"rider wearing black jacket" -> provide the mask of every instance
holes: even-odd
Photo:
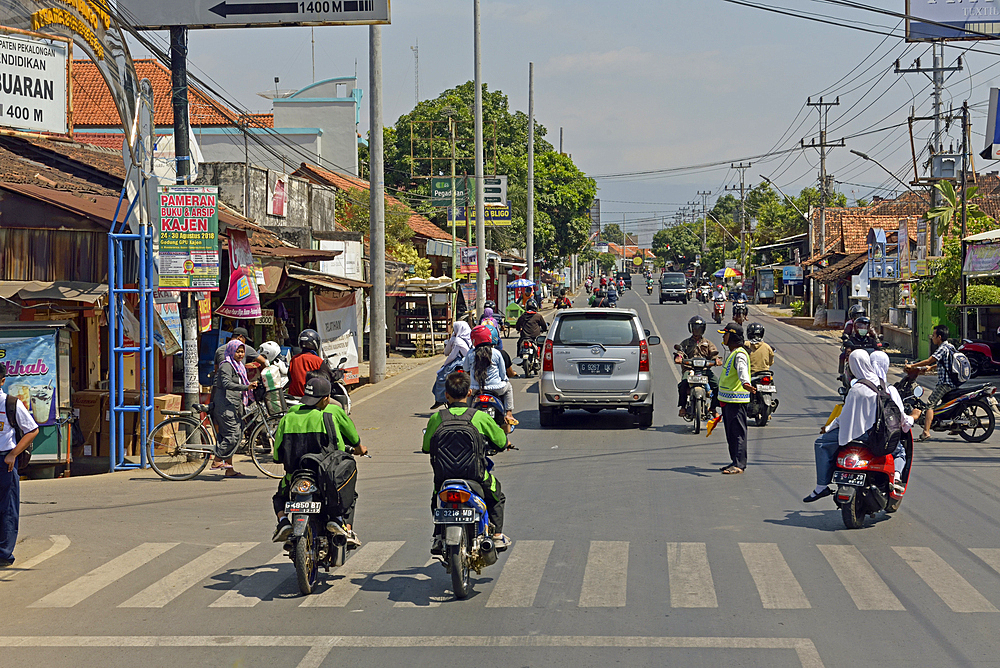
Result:
[[[702,358],[710,360],[716,365],[721,364],[721,359],[717,347],[703,336],[706,330],[706,322],[699,316],[694,316],[689,320],[688,325],[691,336],[680,343],[681,352],[675,355],[675,362],[679,363],[682,359]],[[686,413],[686,405],[688,396],[689,386],[687,379],[683,377],[678,386],[678,395],[679,416],[684,417]],[[718,406],[718,381],[711,369],[706,369],[712,391],[712,400],[711,407],[714,414]]]

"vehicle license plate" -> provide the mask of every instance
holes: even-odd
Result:
[[[841,484],[859,487],[864,487],[866,475],[865,473],[855,473],[839,470],[834,472],[833,482],[836,484]]]
[[[757,385],[757,391],[762,392],[768,393],[772,393],[776,392],[776,387],[772,385]]]
[[[611,375],[614,370],[614,362],[605,362],[591,363],[578,363],[579,373],[582,375]]]
[[[472,508],[459,508],[455,509],[445,508],[436,508],[434,511],[434,523],[472,523],[476,521],[476,511]]]
[[[321,502],[287,502],[285,505],[285,513],[300,513],[313,514],[321,512]]]
[[[707,383],[707,376],[692,375],[688,380],[689,384],[695,384],[699,385]]]

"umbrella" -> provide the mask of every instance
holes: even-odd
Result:
[[[720,278],[726,278],[737,277],[741,276],[741,273],[732,268],[728,268],[721,269],[715,272],[713,276]]]
[[[520,288],[531,287],[535,286],[533,282],[525,278],[521,278],[507,283],[507,287]]]

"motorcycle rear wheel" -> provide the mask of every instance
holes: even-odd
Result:
[[[691,401],[692,407],[692,412],[693,416],[692,420],[693,424],[693,430],[694,434],[699,434],[701,429],[702,404],[700,400],[696,399]]]
[[[317,581],[318,563],[316,547],[311,524],[306,527],[305,533],[296,541],[295,548],[294,562],[297,581],[300,592],[304,595],[308,595],[313,592]]]
[[[865,516],[860,507],[861,500],[857,491],[851,500],[841,505],[843,521],[847,529],[858,529],[864,526]]]
[[[457,599],[466,599],[471,592],[471,580],[466,545],[465,528],[459,545],[448,547],[448,558],[452,580],[453,590]]]
[[[763,405],[760,410],[756,416],[756,426],[761,427],[765,427],[769,419],[770,412],[767,406]]]
[[[995,426],[995,417],[991,406],[986,401],[976,401],[967,406],[963,410],[962,417],[968,419],[976,421],[979,426],[969,429],[962,429],[959,434],[961,438],[968,442],[982,442],[989,438],[993,433]],[[982,433],[976,433],[981,429]]]

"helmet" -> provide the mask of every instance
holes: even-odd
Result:
[[[755,322],[749,324],[746,329],[747,336],[750,341],[757,342],[762,341],[765,331],[763,325]]]
[[[529,312],[534,312],[538,310],[538,304],[534,299],[530,299],[526,304],[526,310]]]
[[[274,362],[280,353],[280,347],[275,341],[268,341],[261,345],[258,351],[261,355],[263,355],[269,364]]]
[[[298,338],[298,344],[301,349],[306,350],[311,350],[318,354],[320,349],[320,337],[317,331],[312,329],[305,329],[300,334]]]
[[[741,283],[737,283],[736,285],[736,289],[741,290],[742,290],[743,286],[743,284]]]
[[[471,337],[473,346],[478,346],[484,344],[490,344],[492,340],[492,332],[488,326],[484,325],[479,325],[471,329]]]
[[[739,315],[748,316],[748,307],[743,303],[736,303],[733,307],[733,317],[737,317]]]
[[[853,320],[866,315],[864,307],[860,304],[854,304],[849,310],[849,318]]]
[[[485,308],[489,308],[491,309],[495,312],[497,308],[495,301],[491,300],[487,300],[484,304],[484,310]]]
[[[688,322],[688,328],[690,333],[700,336],[704,335],[706,328],[706,324],[704,320],[701,316],[693,316]]]
[[[862,316],[854,320],[854,331],[857,336],[864,337],[868,335],[871,323],[870,319],[866,316]]]

